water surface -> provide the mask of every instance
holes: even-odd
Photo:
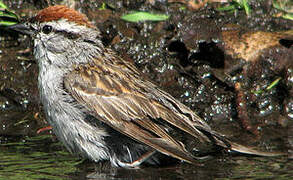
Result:
[[[157,168],[128,169],[112,168],[108,162],[94,163],[81,159],[68,153],[60,143],[51,135],[42,135],[33,137],[1,137],[0,148],[0,179],[63,179],[229,179],[290,179],[293,175],[292,169],[293,163],[285,157],[272,158],[262,157],[255,157],[231,156],[225,155],[213,158],[207,161],[202,163],[202,166],[194,166],[183,163],[169,167]]]

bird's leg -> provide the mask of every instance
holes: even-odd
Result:
[[[141,156],[141,157],[136,160],[131,162],[132,163],[123,162],[119,161],[118,163],[121,167],[128,168],[135,168],[139,166],[144,162],[150,158],[150,157],[156,153],[156,150],[152,150],[150,151],[149,151]]]

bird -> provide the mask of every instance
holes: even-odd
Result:
[[[54,133],[69,151],[96,162],[105,161],[110,161],[113,167],[134,168],[149,165],[159,166],[167,162],[180,161],[196,164],[205,156],[205,148],[210,146],[212,150],[267,156],[275,156],[279,153],[263,152],[233,142],[221,134],[215,131],[201,118],[193,111],[149,80],[129,61],[122,58],[109,48],[104,47],[100,30],[92,24],[84,14],[63,5],[54,5],[39,11],[35,16],[24,22],[9,27],[10,29],[30,36],[33,41],[33,53],[39,67],[38,84],[40,97],[48,123],[52,126]],[[188,142],[193,142],[194,148]]]

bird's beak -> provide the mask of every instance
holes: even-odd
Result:
[[[17,24],[10,26],[7,27],[8,30],[16,31],[22,34],[31,36],[32,35],[34,34],[34,29],[29,26],[28,24],[24,23],[21,23]]]

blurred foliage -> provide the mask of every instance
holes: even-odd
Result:
[[[279,77],[278,78],[274,80],[271,84],[267,86],[268,87],[263,90],[259,89],[261,90],[255,90],[257,91],[252,90],[251,92],[255,94],[260,94],[265,92],[263,91],[268,91],[275,87],[276,85],[277,87],[277,85],[280,81],[280,80],[283,78]]]
[[[237,12],[239,10],[244,9],[246,13],[247,16],[250,16],[251,12],[251,7],[250,9],[249,2],[251,0],[233,0],[233,1],[228,4],[229,5],[222,7],[216,9],[219,11],[226,11]]]
[[[0,26],[8,26],[13,25],[19,22],[19,19],[17,15],[8,9],[6,5],[0,0]]]
[[[154,14],[147,12],[133,12],[122,16],[121,19],[122,19],[129,22],[134,22],[151,21],[163,21],[168,19],[169,17],[169,15],[161,14]]]
[[[273,3],[273,7],[279,10],[280,12],[280,14],[276,14],[275,16],[277,17],[281,17],[285,19],[293,20],[293,1],[291,0],[274,0]]]

